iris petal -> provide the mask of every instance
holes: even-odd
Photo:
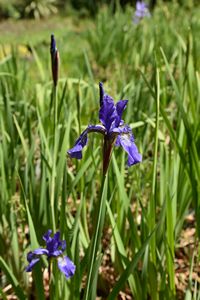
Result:
[[[41,248],[37,248],[39,249],[35,249],[32,253],[35,255],[48,255],[49,251],[47,249]]]
[[[122,130],[125,130],[117,137],[115,145],[118,146],[122,146],[124,150],[128,153],[128,160],[127,162],[128,166],[131,166],[138,163],[142,161],[142,157],[140,153],[138,151],[137,147],[134,142],[134,138],[131,130],[129,126],[126,125]]]
[[[70,257],[65,256],[61,258],[60,256],[58,259],[58,267],[63,274],[64,274],[67,279],[73,276],[75,272],[76,267],[75,266],[73,262],[68,258]]]
[[[100,108],[99,113],[99,119],[101,122],[105,127],[108,133],[109,131],[111,126],[116,117],[116,110],[115,106],[114,101],[110,96],[105,94],[103,98],[103,102]]]
[[[102,170],[107,171],[107,167],[109,163],[110,157],[111,152],[114,141],[116,146],[122,146],[128,154],[128,167],[141,161],[142,157],[139,153],[137,148],[135,144],[131,129],[128,125],[124,125],[124,121],[121,119],[123,112],[126,107],[128,100],[120,100],[115,104],[113,98],[104,93],[103,85],[100,81],[99,85],[100,101],[99,119],[100,119],[102,125],[91,125],[84,131],[82,133],[75,143],[74,147],[68,150],[68,154],[73,158],[82,159],[82,152],[83,148],[87,145],[88,139],[87,134],[90,132],[101,132],[104,136],[103,161],[103,166],[107,166]]]
[[[105,132],[105,128],[101,125],[89,125],[81,134],[80,136],[75,143],[74,147],[69,150],[68,151],[67,153],[69,154],[71,158],[75,158],[80,159],[82,158],[82,151],[85,145],[86,147],[88,140],[87,134],[91,132],[96,132],[104,134]]]
[[[55,250],[50,253],[50,257],[57,257],[61,255],[62,255],[63,251],[58,249],[56,250]]]
[[[129,100],[119,100],[116,104],[116,110],[117,114],[115,120],[115,126],[118,127],[120,125],[122,114],[127,105],[128,101]]]
[[[55,233],[49,246],[47,243],[47,248],[48,250],[48,246],[52,252],[57,250],[59,246],[60,248],[61,244],[60,237],[60,233],[59,231]]]
[[[31,272],[33,267],[34,267],[37,262],[38,264],[39,258],[33,258],[30,262],[28,266],[25,268],[26,272]]]
[[[48,242],[49,239],[51,239],[50,234],[51,236],[52,230],[49,229],[43,236],[43,240],[46,242]]]

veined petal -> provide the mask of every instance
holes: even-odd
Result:
[[[64,274],[67,279],[73,276],[75,272],[76,267],[75,266],[73,262],[68,258],[70,257],[65,256],[63,257],[59,257],[58,260],[58,267],[63,274]]]
[[[33,258],[30,262],[29,265],[25,268],[26,272],[31,272],[36,263],[38,263],[38,262],[40,259],[36,257],[37,258]]]
[[[107,131],[108,133],[112,124],[115,119],[116,115],[116,110],[113,98],[106,94],[104,94],[103,99],[103,101],[99,111],[99,119],[101,122],[105,127]]]
[[[115,145],[118,146],[122,146],[124,150],[128,153],[128,159],[127,163],[129,167],[130,166],[138,163],[142,161],[142,157],[140,153],[138,151],[137,147],[134,142],[134,138],[130,127],[126,125],[123,129],[124,131],[119,134],[116,141]]]
[[[86,147],[88,140],[87,134],[91,132],[96,132],[100,133],[105,134],[105,128],[101,125],[89,125],[81,134],[80,136],[75,143],[74,147],[69,150],[68,149],[68,154],[69,154],[71,158],[75,158],[80,159],[82,158],[82,151],[85,145]]]
[[[120,125],[122,114],[127,105],[128,101],[129,100],[119,100],[116,104],[116,110],[117,114],[115,120],[115,126],[118,127]]]

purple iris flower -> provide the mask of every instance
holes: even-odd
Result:
[[[136,4],[136,9],[134,19],[134,23],[138,23],[139,21],[145,17],[150,17],[151,15],[149,11],[148,5],[145,2],[141,1],[137,1]]]
[[[48,230],[43,236],[43,240],[44,240],[46,244],[46,248],[39,248],[32,251],[27,254],[27,259],[29,263],[29,264],[26,268],[26,272],[31,272],[34,266],[39,262],[41,254],[42,255],[46,255],[49,261],[52,258],[56,258],[58,262],[58,267],[63,274],[64,274],[67,279],[73,276],[76,268],[74,264],[67,256],[63,256],[63,253],[66,248],[66,241],[62,240],[60,240],[60,233],[59,231],[55,233],[53,237],[51,237],[52,230]]]
[[[100,125],[90,125],[82,132],[80,136],[76,141],[74,147],[69,150],[68,153],[72,159],[73,158],[82,159],[82,153],[83,147],[87,145],[88,139],[88,133],[92,132],[96,132],[100,133],[104,136],[103,155],[103,173],[106,174],[110,159],[113,145],[118,146],[122,146],[128,154],[128,160],[127,164],[130,166],[135,164],[141,162],[142,158],[141,154],[139,154],[138,150],[134,142],[134,139],[131,128],[127,125],[123,123],[125,122],[121,119],[123,112],[127,105],[128,100],[120,100],[115,104],[113,99],[109,95],[105,94],[102,83],[99,83],[100,93],[100,102],[99,119],[101,123]]]

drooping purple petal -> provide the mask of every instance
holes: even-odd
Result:
[[[81,134],[80,136],[75,143],[74,147],[69,150],[68,149],[68,154],[69,154],[71,158],[75,158],[80,159],[82,158],[82,151],[85,145],[86,147],[88,140],[87,134],[91,132],[96,132],[104,134],[105,133],[105,129],[103,126],[99,125],[89,125]]]
[[[26,272],[31,272],[34,266],[38,263],[40,259],[36,257],[32,259],[27,267],[25,268]]]
[[[118,146],[122,146],[124,150],[128,153],[128,159],[127,163],[129,167],[142,161],[142,157],[140,153],[138,151],[137,147],[134,142],[134,138],[130,127],[126,125],[122,130],[121,134],[118,135],[115,145]]]
[[[120,124],[122,120],[122,118],[121,120],[122,114],[127,105],[128,101],[129,100],[119,100],[116,104],[116,111],[117,115],[116,113],[115,123],[115,127],[118,127]]]
[[[27,258],[28,262],[30,263],[32,260],[33,259],[35,258],[35,253],[34,255],[32,251],[30,251],[29,253],[28,251]]]
[[[107,131],[108,133],[112,124],[115,119],[116,115],[116,110],[113,98],[106,94],[105,95],[104,93],[103,102],[100,108],[99,113],[99,119],[101,122],[105,127]]]
[[[75,272],[76,267],[73,262],[68,258],[70,257],[65,256],[63,257],[59,257],[58,260],[58,267],[63,274],[64,274],[67,279],[73,276]]]
[[[37,248],[39,249],[35,249],[32,253],[35,255],[48,255],[49,251],[47,249],[41,248]]]
[[[83,131],[78,139],[76,140],[75,145],[74,147],[69,150],[68,149],[68,154],[72,157],[70,158],[74,158],[81,159],[82,157],[82,153],[83,147],[87,145],[88,140],[87,136],[88,132],[88,128],[85,128],[87,129]]]
[[[87,141],[85,145],[82,145],[81,142],[77,141],[76,142],[76,143],[74,147],[69,150],[68,151],[67,153],[69,154],[71,158],[81,159],[82,157],[82,152],[83,148],[87,143]]]

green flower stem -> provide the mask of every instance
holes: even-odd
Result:
[[[57,122],[57,90],[55,85],[53,88],[53,94],[54,112],[54,126],[53,130],[54,132],[53,153],[52,168],[51,187],[51,192],[50,205],[51,207],[52,223],[54,233],[56,231],[55,214],[54,210],[55,194],[55,188],[56,170],[56,164],[57,146],[57,132],[56,128]]]
[[[89,254],[90,259],[88,265],[89,265],[87,282],[86,287],[84,298],[84,300],[89,300],[93,299],[91,295],[93,290],[93,286],[92,282],[96,276],[98,271],[98,267],[96,270],[95,265],[95,264],[101,241],[101,237],[104,223],[106,208],[107,192],[107,188],[108,182],[107,177],[106,175],[102,177],[102,179],[101,188],[99,200],[97,210],[96,210],[98,214],[94,229],[94,234],[91,241],[90,250],[90,256]]]

